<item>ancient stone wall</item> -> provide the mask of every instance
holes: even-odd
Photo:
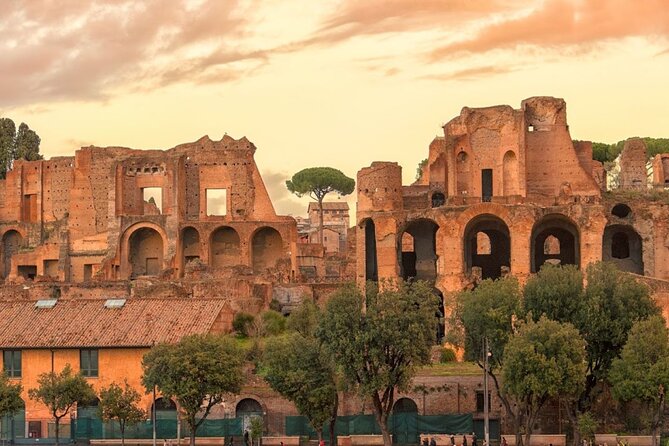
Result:
[[[647,188],[647,172],[646,168],[647,158],[647,152],[645,142],[640,138],[630,138],[625,141],[624,148],[620,155],[620,163],[619,186],[622,189],[626,189],[643,190]]]

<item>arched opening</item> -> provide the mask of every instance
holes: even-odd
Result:
[[[96,398],[94,401],[83,404],[77,404],[76,438],[103,438],[103,422],[98,413],[99,399]]]
[[[131,278],[142,276],[155,276],[159,274],[163,267],[163,240],[161,236],[155,229],[144,227],[136,230],[132,233],[129,239],[129,262],[131,269]]]
[[[282,257],[283,251],[283,244],[281,236],[275,229],[268,227],[263,227],[254,234],[252,241],[252,247],[253,269],[256,272],[261,272],[267,269],[276,267],[276,263]]]
[[[17,438],[19,439],[26,438],[25,429],[25,402],[21,399],[22,407],[17,412],[4,416],[0,419],[1,425],[0,439],[3,441],[12,441]]]
[[[235,416],[242,419],[242,431],[245,432],[250,430],[251,419],[256,417],[263,418],[263,411],[262,407],[258,401],[254,399],[250,398],[244,398],[238,402],[235,411]]]
[[[470,165],[469,158],[466,152],[462,151],[456,156],[456,164],[457,174],[456,178],[457,182],[457,193],[460,195],[467,195],[470,191],[469,192],[470,170]]]
[[[400,238],[400,256],[401,274],[405,281],[411,278],[435,282],[437,272],[436,267],[437,256],[436,251],[436,233],[438,229],[438,225],[433,221],[428,219],[418,219],[408,223]],[[411,244],[405,242],[405,234],[409,234],[412,240]]]
[[[519,195],[519,190],[518,185],[519,181],[518,162],[515,152],[508,150],[503,157],[503,196]]]
[[[444,194],[440,192],[435,192],[432,194],[431,201],[431,207],[434,208],[439,207],[444,205],[446,201]]]
[[[533,228],[531,242],[531,272],[536,273],[544,263],[548,263],[564,265],[569,264],[580,266],[580,260],[579,233],[574,223],[564,216],[556,214],[547,216],[540,220]]]
[[[393,414],[406,413],[417,413],[418,411],[417,405],[412,399],[404,397],[399,399],[394,403],[392,411]]]
[[[602,260],[614,262],[620,270],[634,273],[644,275],[643,254],[643,243],[641,237],[631,226],[623,225],[610,225],[605,228],[602,246]]]
[[[14,230],[10,230],[3,235],[2,242],[2,255],[0,260],[2,261],[2,277],[4,278],[8,277],[11,271],[11,257],[18,252],[23,243],[23,238],[20,233]]]
[[[613,215],[620,218],[624,218],[628,217],[631,213],[631,211],[630,207],[625,204],[621,203],[619,203],[614,206],[611,211],[612,215]]]
[[[496,279],[509,272],[510,266],[510,234],[507,225],[499,218],[493,215],[486,214],[477,216],[466,225],[464,239],[466,272],[471,273],[473,268],[479,268],[482,279]]]
[[[378,281],[378,270],[376,246],[376,240],[375,225],[372,219],[368,219],[364,221],[365,239],[365,281]]]
[[[214,268],[218,268],[240,264],[240,238],[236,230],[230,227],[221,227],[212,232],[210,243],[210,265]]]
[[[195,228],[191,227],[187,227],[183,229],[181,238],[182,244],[183,266],[187,265],[191,261],[200,260],[200,239],[199,232]]]

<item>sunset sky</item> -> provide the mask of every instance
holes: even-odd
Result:
[[[256,159],[279,213],[306,214],[306,202],[291,198],[283,184],[296,170],[318,165],[337,167],[351,177],[374,160],[398,161],[403,167],[405,183],[412,182],[418,162],[427,156],[427,146],[445,123],[460,113],[460,108],[506,104],[519,108],[522,98],[543,95],[565,98],[572,138],[611,142],[634,136],[669,137],[669,0],[385,0],[336,1],[292,0],[224,0],[77,1],[3,0],[0,15],[0,116],[28,123],[41,137],[44,156],[71,155],[82,145],[167,148],[208,135],[217,141],[226,133],[235,138],[246,136],[257,146]]]

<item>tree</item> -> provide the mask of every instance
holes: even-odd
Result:
[[[81,373],[74,374],[69,363],[64,368],[60,373],[50,372],[40,374],[38,378],[38,387],[28,391],[29,397],[34,400],[40,402],[46,406],[55,420],[55,434],[56,445],[59,445],[59,424],[61,419],[67,415],[75,404],[89,403],[95,400],[96,396],[92,387],[86,380]]]
[[[511,401],[506,394],[500,384],[498,374],[504,364],[504,351],[513,334],[515,317],[521,312],[521,293],[518,282],[514,277],[507,277],[493,281],[489,279],[483,280],[475,290],[461,292],[456,297],[450,321],[451,329],[448,336],[448,340],[455,345],[464,346],[466,359],[476,362],[484,370],[484,339],[488,340],[489,361],[488,375],[492,378],[497,395],[504,407],[509,419],[513,420],[515,432],[520,429],[521,420]]]
[[[428,161],[427,157],[418,163],[416,173],[415,180],[417,181],[421,180],[424,174],[424,169],[427,165]]]
[[[334,444],[334,427],[337,415],[338,401],[336,371],[330,356],[315,335],[316,325],[319,315],[318,307],[311,301],[306,299],[301,306],[289,316],[288,324],[292,332],[280,337],[267,340],[262,362],[262,374],[264,378],[273,389],[294,403],[299,412],[307,418],[321,441],[323,427],[327,421],[330,427],[330,444]]]
[[[300,197],[307,194],[318,202],[319,210],[319,240],[322,245],[323,242],[323,201],[327,193],[336,192],[340,195],[347,195],[353,192],[355,185],[355,181],[336,169],[328,167],[315,167],[304,169],[294,174],[291,180],[286,181],[286,186],[289,191]]]
[[[561,322],[570,322],[578,327],[583,325],[579,319],[585,315],[583,305],[584,301],[582,297],[583,291],[583,275],[575,265],[556,265],[546,264],[541,267],[539,273],[528,280],[523,290],[524,298],[523,304],[525,313],[531,313],[533,320],[538,321],[543,314],[550,319]]]
[[[5,373],[0,375],[0,418],[7,416],[11,416],[16,413],[24,407],[24,403],[21,397],[22,387],[20,383],[12,384]]]
[[[100,389],[100,403],[98,408],[100,415],[103,420],[117,420],[119,423],[119,427],[121,435],[122,445],[124,445],[125,433],[126,426],[136,424],[145,419],[146,413],[141,409],[137,405],[141,398],[139,393],[128,384],[125,379],[123,388],[116,383],[112,383],[106,388],[104,387]]]
[[[223,395],[228,392],[235,393],[240,390],[243,379],[242,369],[243,353],[233,339],[219,335],[207,334],[183,337],[178,344],[156,344],[142,359],[143,373],[142,381],[148,393],[156,387],[164,397],[175,398],[191,432],[190,445],[194,446],[197,430],[207,417],[213,407],[223,401]]]
[[[502,367],[503,385],[505,393],[513,397],[517,403],[516,444],[523,445],[520,426],[522,423],[525,434],[525,444],[529,445],[534,423],[538,412],[548,398],[566,395],[579,395],[584,388],[585,372],[585,343],[575,327],[570,324],[551,321],[544,316],[537,322],[530,321],[521,325],[518,333],[510,339],[504,350],[504,363]]]
[[[362,398],[371,400],[375,416],[382,433],[385,446],[392,445],[387,423],[394,401],[395,392],[407,389],[418,367],[428,363],[435,332],[434,316],[437,310],[437,302],[431,287],[422,281],[411,285],[402,283],[393,288],[387,287],[383,292],[377,292],[375,287],[369,287],[365,297],[353,286],[342,287],[329,300],[317,332],[317,337],[322,340],[342,374],[343,382],[357,388]]]
[[[27,124],[21,122],[18,131],[12,119],[6,118],[0,118],[0,179],[5,178],[7,172],[11,167],[13,160],[19,159],[23,159],[31,161],[42,159],[42,157],[39,153],[40,139],[36,132],[30,129]]]
[[[612,390],[615,398],[622,401],[638,400],[642,402],[651,413],[651,427],[653,439],[653,446],[657,446],[657,438],[658,430],[662,425],[665,408],[665,393],[669,386],[669,331],[662,316],[657,315],[645,320],[637,322],[630,331],[628,339],[621,352],[621,356],[613,361],[609,377],[613,386]]]

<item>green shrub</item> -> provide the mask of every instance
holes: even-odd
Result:
[[[263,331],[265,335],[276,335],[281,334],[285,330],[286,324],[286,318],[280,313],[276,311],[272,310],[267,310],[261,314],[261,319],[263,327]]]
[[[250,313],[240,312],[234,315],[233,322],[233,329],[239,334],[245,336],[249,336],[249,330],[253,324],[254,318]]]
[[[443,363],[453,362],[456,361],[456,355],[454,350],[450,348],[443,348],[441,352],[440,358],[440,362]]]

